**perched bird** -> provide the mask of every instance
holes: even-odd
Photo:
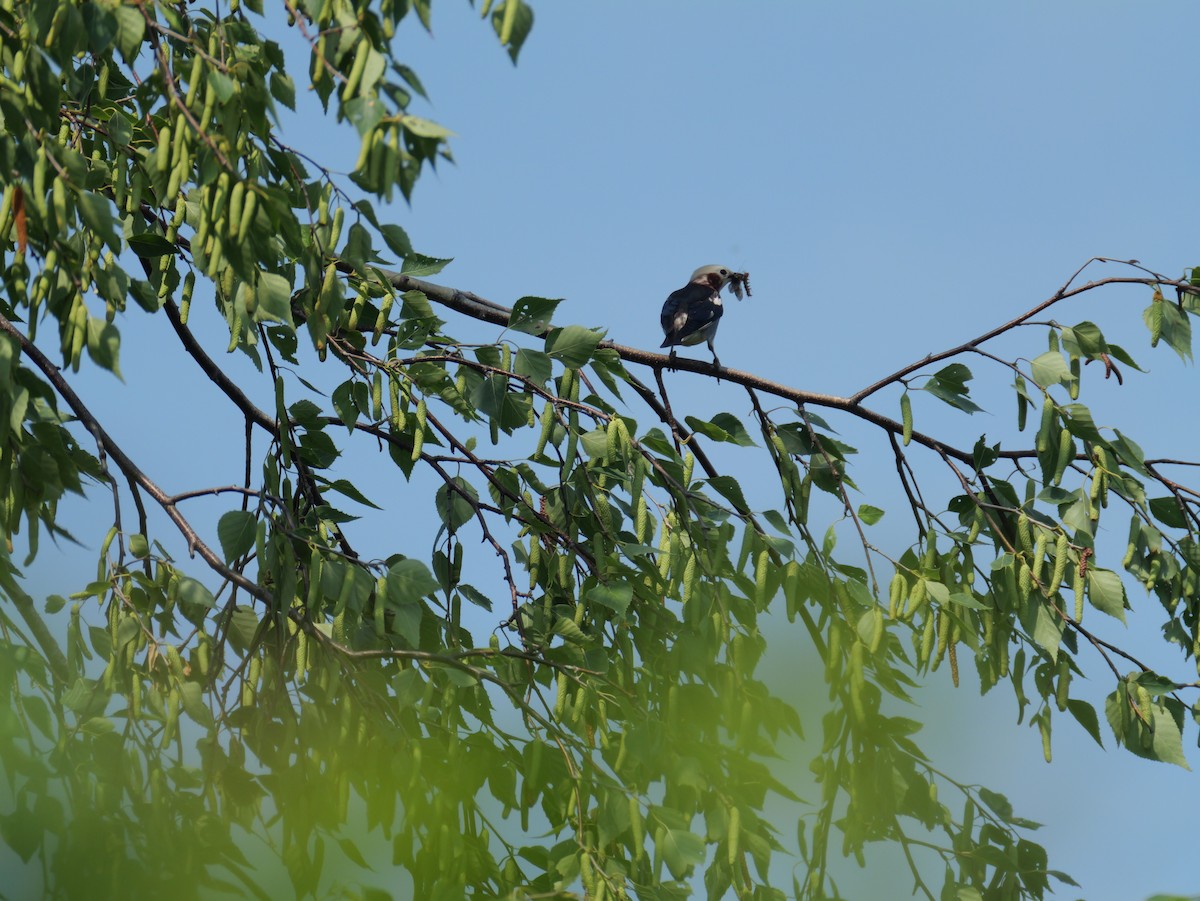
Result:
[[[723,311],[723,306],[720,291],[732,281],[735,294],[740,298],[742,282],[748,282],[748,275],[719,265],[708,265],[695,270],[687,285],[669,295],[662,308],[660,320],[665,336],[660,347],[671,347],[670,357],[673,364],[676,354],[675,345],[691,346],[705,341],[713,355],[715,368],[721,368],[713,343]]]

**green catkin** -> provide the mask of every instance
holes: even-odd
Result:
[[[1062,582],[1069,561],[1068,557],[1069,541],[1066,532],[1060,532],[1056,540],[1054,570],[1049,585],[1051,591],[1056,590]]]

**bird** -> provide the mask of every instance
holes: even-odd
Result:
[[[665,337],[660,347],[671,347],[670,360],[674,364],[677,345],[690,346],[705,342],[712,353],[714,366],[719,370],[721,365],[713,344],[723,309],[720,291],[732,281],[736,295],[741,296],[740,286],[743,274],[725,266],[707,265],[696,269],[685,286],[671,293],[663,304],[660,320]]]

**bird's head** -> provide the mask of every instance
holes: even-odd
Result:
[[[731,268],[717,265],[707,265],[694,270],[690,279],[690,283],[706,284],[718,291],[722,289],[736,273]]]
[[[742,286],[746,285],[747,294],[749,293],[748,284],[748,273],[738,272],[727,266],[713,265],[708,265],[699,268],[694,271],[690,279],[690,283],[707,285],[717,292],[721,291],[726,285],[732,284],[732,290],[740,301],[742,295]]]

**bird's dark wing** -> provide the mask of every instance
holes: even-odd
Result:
[[[718,320],[723,312],[718,295],[708,285],[691,283],[669,295],[663,306],[660,319],[665,336],[662,347],[683,343],[685,339]]]

